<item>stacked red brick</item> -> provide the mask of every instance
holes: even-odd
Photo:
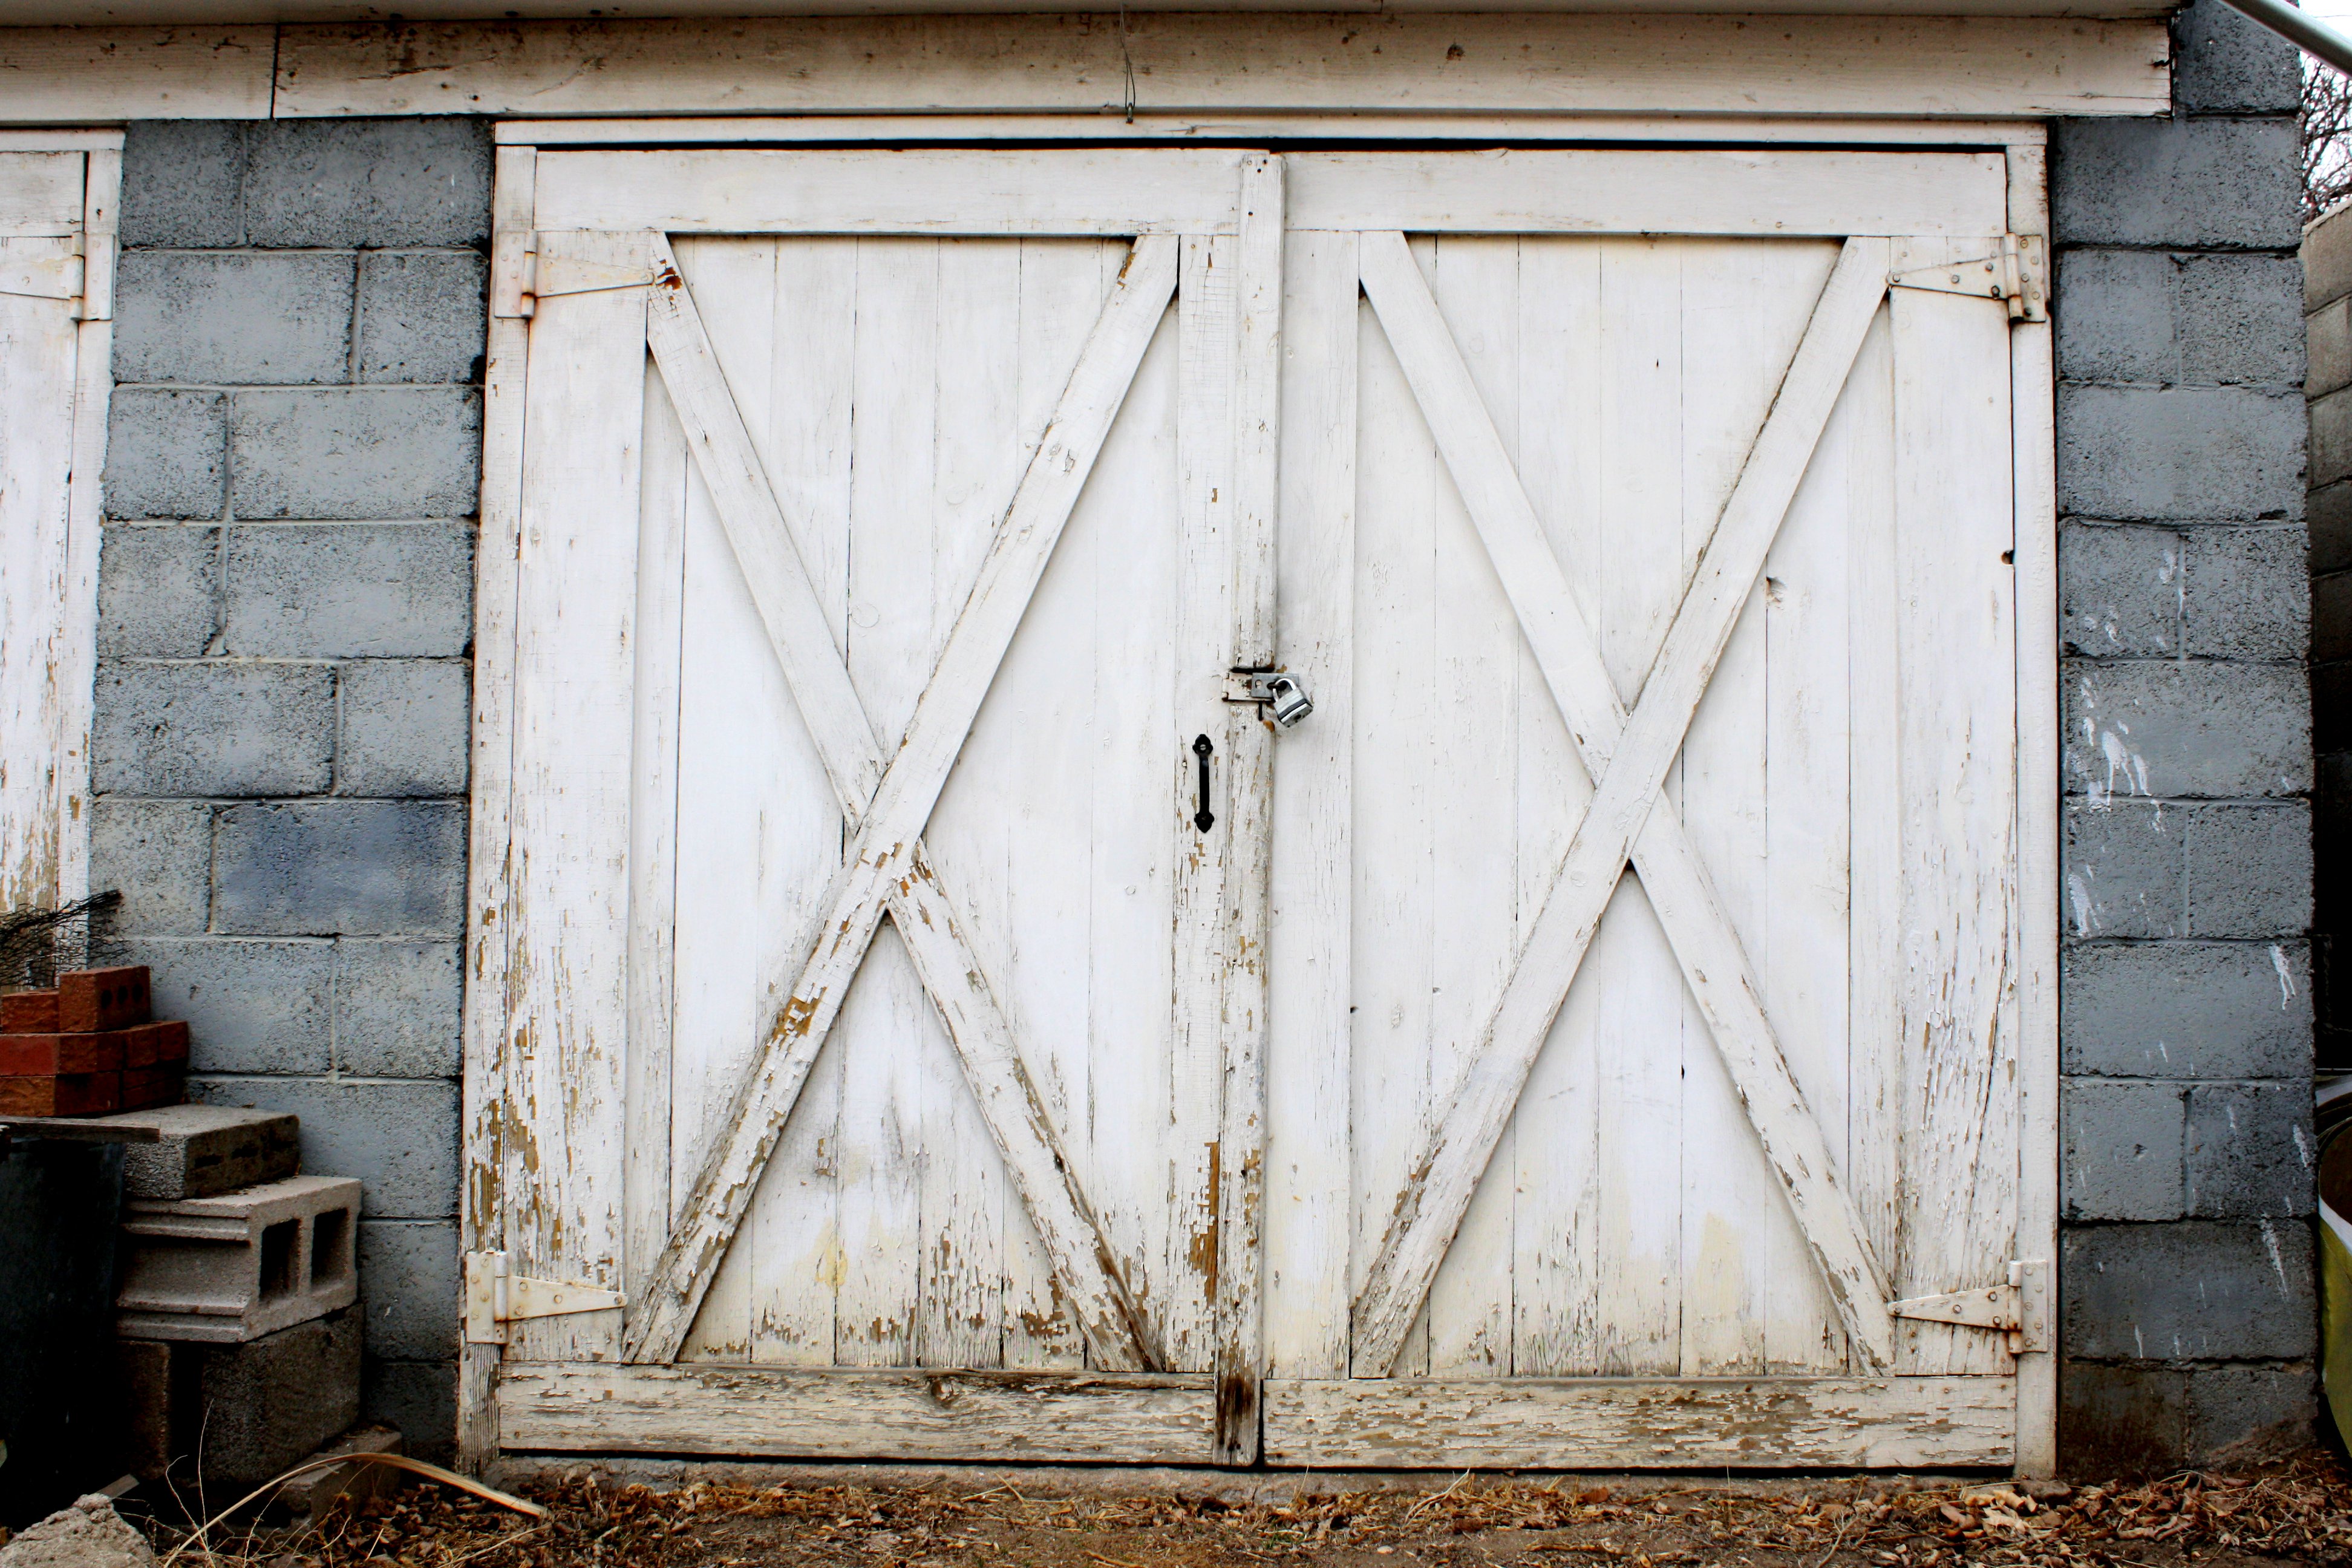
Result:
[[[189,1049],[189,1027],[184,1021],[152,1021],[147,967],[131,966],[65,973],[55,989],[0,994],[0,1118],[100,1115],[182,1103]]]

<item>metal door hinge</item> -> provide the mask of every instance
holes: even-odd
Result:
[[[2012,1353],[2050,1349],[2045,1260],[2012,1260],[2007,1283],[1895,1301],[1888,1306],[1890,1316],[2004,1332]]]
[[[1313,711],[1313,704],[1301,683],[1291,676],[1280,672],[1251,669],[1234,669],[1225,676],[1224,702],[1265,704],[1276,725],[1284,729],[1292,728]]]
[[[2003,235],[1991,254],[1893,273],[1889,279],[1889,287],[1961,294],[2003,300],[2012,321],[2047,321],[2049,295],[2046,242],[2042,237]]]
[[[465,1255],[466,1341],[469,1343],[503,1344],[509,1341],[507,1324],[515,1321],[621,1309],[625,1303],[621,1293],[590,1287],[523,1277],[510,1272],[509,1255],[503,1252],[469,1252]]]
[[[494,318],[530,319],[540,300],[566,295],[650,287],[655,280],[650,262],[618,265],[559,254],[543,256],[537,247],[535,232],[518,231],[498,237],[495,248],[491,313]]]

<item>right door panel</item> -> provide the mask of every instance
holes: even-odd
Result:
[[[1563,234],[1479,213],[1479,165],[1465,159],[1453,217],[1395,195],[1396,226],[1294,230],[1286,258],[1281,652],[1318,699],[1314,722],[1285,739],[1276,773],[1268,1165],[1267,1459],[1316,1464],[2005,1463],[2014,1446],[2014,1366],[2001,1333],[1885,1317],[1885,1302],[2005,1281],[2019,1222],[2015,651],[2009,315],[2000,300],[1884,285],[1891,270],[1982,253],[1987,168],[1939,170],[1958,196],[1939,236],[1893,238],[1860,195],[1847,232],[1778,237],[1769,216],[1689,205],[1696,233]],[[1633,824],[1634,864],[1591,887],[1565,861],[1607,869],[1609,825],[1585,821],[1597,763],[1638,773],[1657,756]],[[1330,200],[1342,171],[1294,158],[1294,214],[1371,209],[1397,180]],[[1561,696],[1596,665],[1632,721],[1609,716]],[[1654,198],[1667,205],[1691,158],[1658,154]]]

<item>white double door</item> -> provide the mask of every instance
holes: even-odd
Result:
[[[618,1291],[624,1309],[513,1320],[469,1352],[468,1423],[478,1448],[1346,1464],[2005,1463],[2016,1449],[2017,1369],[2002,1332],[1888,1315],[1893,1300],[2005,1285],[2021,1226],[2017,720],[2010,310],[1921,279],[2002,251],[2002,161],[1964,154],[506,152],[484,527],[468,1242],[513,1275]],[[1282,668],[1316,710],[1277,734],[1244,672]]]

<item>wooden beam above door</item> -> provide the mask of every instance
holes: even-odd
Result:
[[[129,0],[96,18],[85,0],[0,0],[0,22],[207,20],[209,26],[0,27],[0,68],[10,84],[0,123],[145,118],[470,114],[551,117],[652,115],[1063,115],[1116,120],[1137,115],[1675,115],[1937,120],[2165,113],[2168,108],[2168,35],[2162,20],[1989,13],[2035,8],[2014,0],[1937,0],[1937,9],[1981,14],[1886,16],[1444,12],[1168,12],[1039,14],[773,16],[714,23],[702,18],[228,26],[239,0]],[[2101,10],[2146,12],[2146,0],[2101,0]],[[1900,10],[1909,0],[1886,0],[1854,11]]]

